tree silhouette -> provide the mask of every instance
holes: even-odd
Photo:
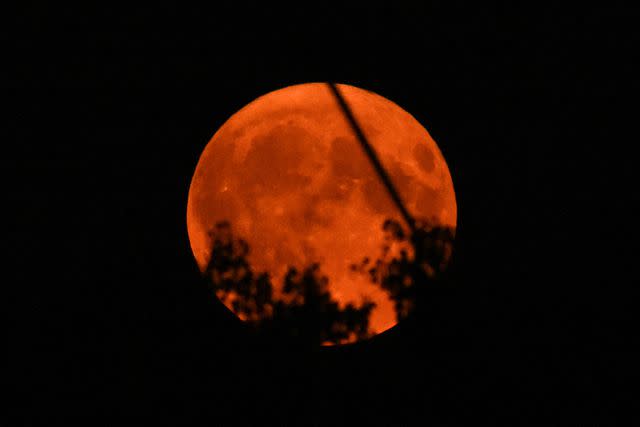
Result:
[[[451,257],[453,248],[454,232],[452,228],[441,226],[435,226],[426,221],[417,221],[413,233],[407,233],[399,222],[393,219],[388,219],[383,222],[384,241],[381,254],[375,261],[371,262],[369,258],[365,258],[359,263],[350,265],[352,270],[368,275],[371,281],[385,290],[394,302],[397,320],[403,320],[416,310],[424,301],[426,290],[430,287],[436,286],[444,280],[447,267]]]
[[[245,240],[233,236],[231,224],[227,221],[221,221],[210,231],[211,243],[211,255],[204,274],[218,297],[243,320],[254,328],[308,346],[345,343],[370,337],[369,318],[375,304],[365,299],[358,307],[351,303],[343,307],[333,298],[328,288],[329,278],[322,273],[319,263],[313,263],[300,271],[294,267],[289,267],[284,277],[280,292],[275,292],[271,278],[267,272],[255,272],[248,261],[249,245]]]

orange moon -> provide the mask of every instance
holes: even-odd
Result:
[[[230,117],[209,141],[201,155],[190,185],[187,207],[187,227],[191,247],[200,270],[204,271],[209,259],[211,242],[208,232],[219,221],[230,220],[235,234],[245,239],[250,246],[249,261],[256,270],[269,272],[275,283],[280,284],[288,266],[302,267],[318,261],[329,280],[329,291],[340,304],[360,303],[365,296],[377,304],[370,317],[370,327],[373,333],[383,332],[397,324],[393,304],[385,292],[362,276],[351,272],[348,266],[365,258],[375,259],[383,243],[382,224],[386,218],[402,219],[357,139],[332,93],[325,83],[310,83],[287,87],[261,96]],[[416,218],[426,218],[434,224],[455,228],[457,216],[455,193],[449,169],[438,147],[427,131],[414,117],[390,100],[369,91],[347,85],[337,85],[398,191],[409,212]]]

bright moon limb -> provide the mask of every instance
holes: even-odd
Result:
[[[366,299],[375,303],[369,319],[369,328],[375,335],[397,324],[393,303],[385,292],[361,275],[354,274],[349,266],[364,258],[375,259],[384,243],[381,227],[386,218],[400,219],[399,213],[370,163],[328,87],[320,82],[287,87],[261,96],[230,117],[207,144],[199,160],[190,186],[187,207],[187,227],[192,250],[200,270],[204,272],[211,258],[211,231],[215,224],[228,220],[236,235],[244,239],[250,248],[247,257],[254,271],[268,272],[274,283],[274,297],[282,294],[281,284],[289,267],[303,268],[317,262],[328,279],[328,292],[342,306],[359,304]],[[416,218],[425,218],[435,225],[455,229],[457,212],[456,200],[449,169],[438,147],[425,128],[412,116],[396,104],[374,93],[348,85],[337,85],[409,211]],[[232,301],[222,300],[229,309],[239,314]]]

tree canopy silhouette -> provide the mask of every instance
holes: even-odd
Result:
[[[268,273],[255,271],[248,261],[250,248],[246,240],[234,236],[230,222],[224,221],[217,223],[210,232],[211,242],[211,255],[204,274],[219,299],[234,311],[238,317],[255,329],[307,346],[348,343],[370,337],[369,318],[376,304],[366,299],[358,306],[350,303],[342,306],[332,296],[328,288],[329,278],[322,273],[320,264],[314,263],[301,269],[290,265],[277,292]],[[368,258],[350,266],[353,271],[367,275],[373,285],[381,287],[393,302],[398,322],[405,319],[424,302],[426,291],[443,279],[452,254],[454,234],[453,228],[432,225],[425,221],[417,221],[413,232],[407,232],[397,220],[387,218],[382,225],[384,237],[380,255],[373,261]]]
[[[231,224],[227,220],[217,223],[210,232],[211,242],[211,255],[204,274],[218,297],[242,319],[254,328],[306,346],[314,346],[324,344],[340,344],[370,337],[369,318],[375,304],[365,299],[360,305],[348,304],[343,307],[333,298],[328,288],[329,278],[322,273],[319,263],[314,263],[300,270],[290,265],[285,275],[279,292],[275,292],[271,276],[265,272],[256,272],[248,262],[249,246],[246,241],[233,235]]]
[[[351,265],[352,270],[369,276],[371,282],[385,290],[394,303],[397,321],[403,320],[418,308],[424,301],[428,288],[436,285],[443,280],[453,251],[454,231],[451,227],[435,226],[427,221],[416,221],[414,231],[410,233],[406,232],[398,220],[388,219],[383,222],[384,241],[379,258],[372,262],[369,258],[364,258],[361,262]]]

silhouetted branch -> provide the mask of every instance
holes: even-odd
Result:
[[[338,87],[332,83],[328,83],[329,88],[335,97],[346,118],[377,173],[391,197],[396,206],[412,232],[415,231],[415,223],[414,219],[408,211],[402,201],[400,196],[386,171],[379,160],[377,155],[365,136],[352,111],[348,104],[342,95]]]

